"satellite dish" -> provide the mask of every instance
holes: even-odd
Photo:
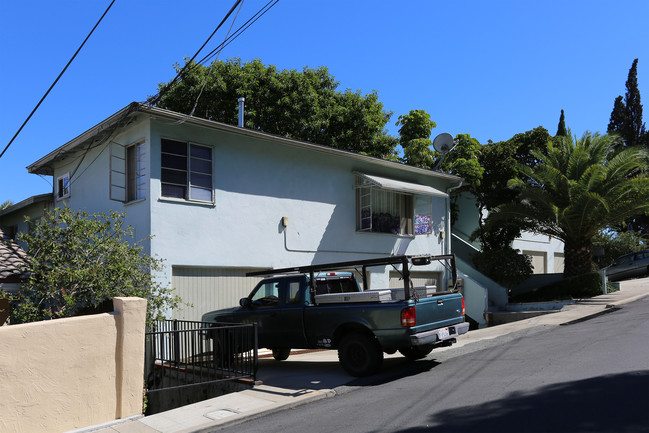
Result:
[[[452,135],[448,133],[441,133],[434,138],[433,145],[435,150],[443,154],[445,154],[451,150],[455,144]]]

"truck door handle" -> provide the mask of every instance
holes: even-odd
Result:
[[[439,305],[443,305],[444,301],[442,300],[437,300],[437,304]]]

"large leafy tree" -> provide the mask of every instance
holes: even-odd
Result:
[[[589,272],[592,265],[592,239],[601,230],[619,223],[630,216],[649,209],[649,179],[646,174],[648,166],[646,151],[636,148],[624,149],[616,154],[615,149],[621,139],[616,136],[585,133],[579,140],[574,140],[571,136],[558,138],[549,144],[546,153],[534,149],[530,154],[540,162],[534,166],[520,166],[521,176],[510,181],[509,186],[518,193],[518,200],[501,205],[489,216],[489,226],[513,218],[521,220],[525,223],[526,228],[542,234],[553,236],[564,242],[565,260],[564,276],[572,276]]]
[[[339,84],[325,67],[305,68],[301,71],[293,70],[280,70],[272,65],[265,66],[259,59],[243,63],[239,58],[225,61],[215,61],[209,66],[192,63],[186,64],[179,80],[159,84],[159,96],[150,102],[163,108],[229,124],[238,124],[238,98],[245,97],[245,127],[292,138],[382,158],[393,158],[397,139],[387,134],[386,126],[393,113],[384,110],[376,92],[365,94],[352,90],[338,91]],[[176,64],[177,71],[182,69]]]
[[[431,118],[429,114],[423,110],[411,110],[408,114],[399,116],[396,126],[399,126],[399,143],[403,150],[403,155],[402,162],[409,165],[430,169],[434,168],[436,157],[436,152],[431,149],[432,143],[430,139],[432,129],[436,127],[436,123]]]
[[[171,289],[156,282],[153,274],[162,270],[163,264],[160,259],[153,258],[143,253],[141,244],[133,241],[133,229],[123,225],[123,215],[118,213],[90,215],[84,212],[75,212],[68,208],[58,208],[48,212],[35,224],[30,232],[21,234],[19,239],[26,243],[29,258],[26,270],[29,276],[18,293],[11,298],[11,321],[20,323],[65,317],[96,311],[117,296],[135,296],[147,299],[147,318],[149,323],[180,302]]]

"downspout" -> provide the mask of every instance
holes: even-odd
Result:
[[[451,238],[452,240],[451,231],[451,220],[450,199],[451,201],[450,195],[453,191],[458,189],[463,186],[463,180],[460,180],[458,184],[453,187],[447,188],[446,192],[449,198],[445,201],[446,207],[446,231],[445,254],[451,254]]]

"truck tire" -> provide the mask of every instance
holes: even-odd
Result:
[[[357,377],[369,376],[377,372],[383,361],[383,352],[381,347],[377,341],[371,336],[357,332],[353,332],[344,336],[341,341],[338,348],[338,356],[341,366],[351,375]]]
[[[272,354],[275,360],[279,361],[283,361],[287,359],[289,357],[291,350],[290,348],[273,348],[272,350]]]
[[[432,345],[415,346],[403,347],[398,350],[402,355],[410,360],[417,360],[425,358],[433,349],[435,347],[431,344]]]

